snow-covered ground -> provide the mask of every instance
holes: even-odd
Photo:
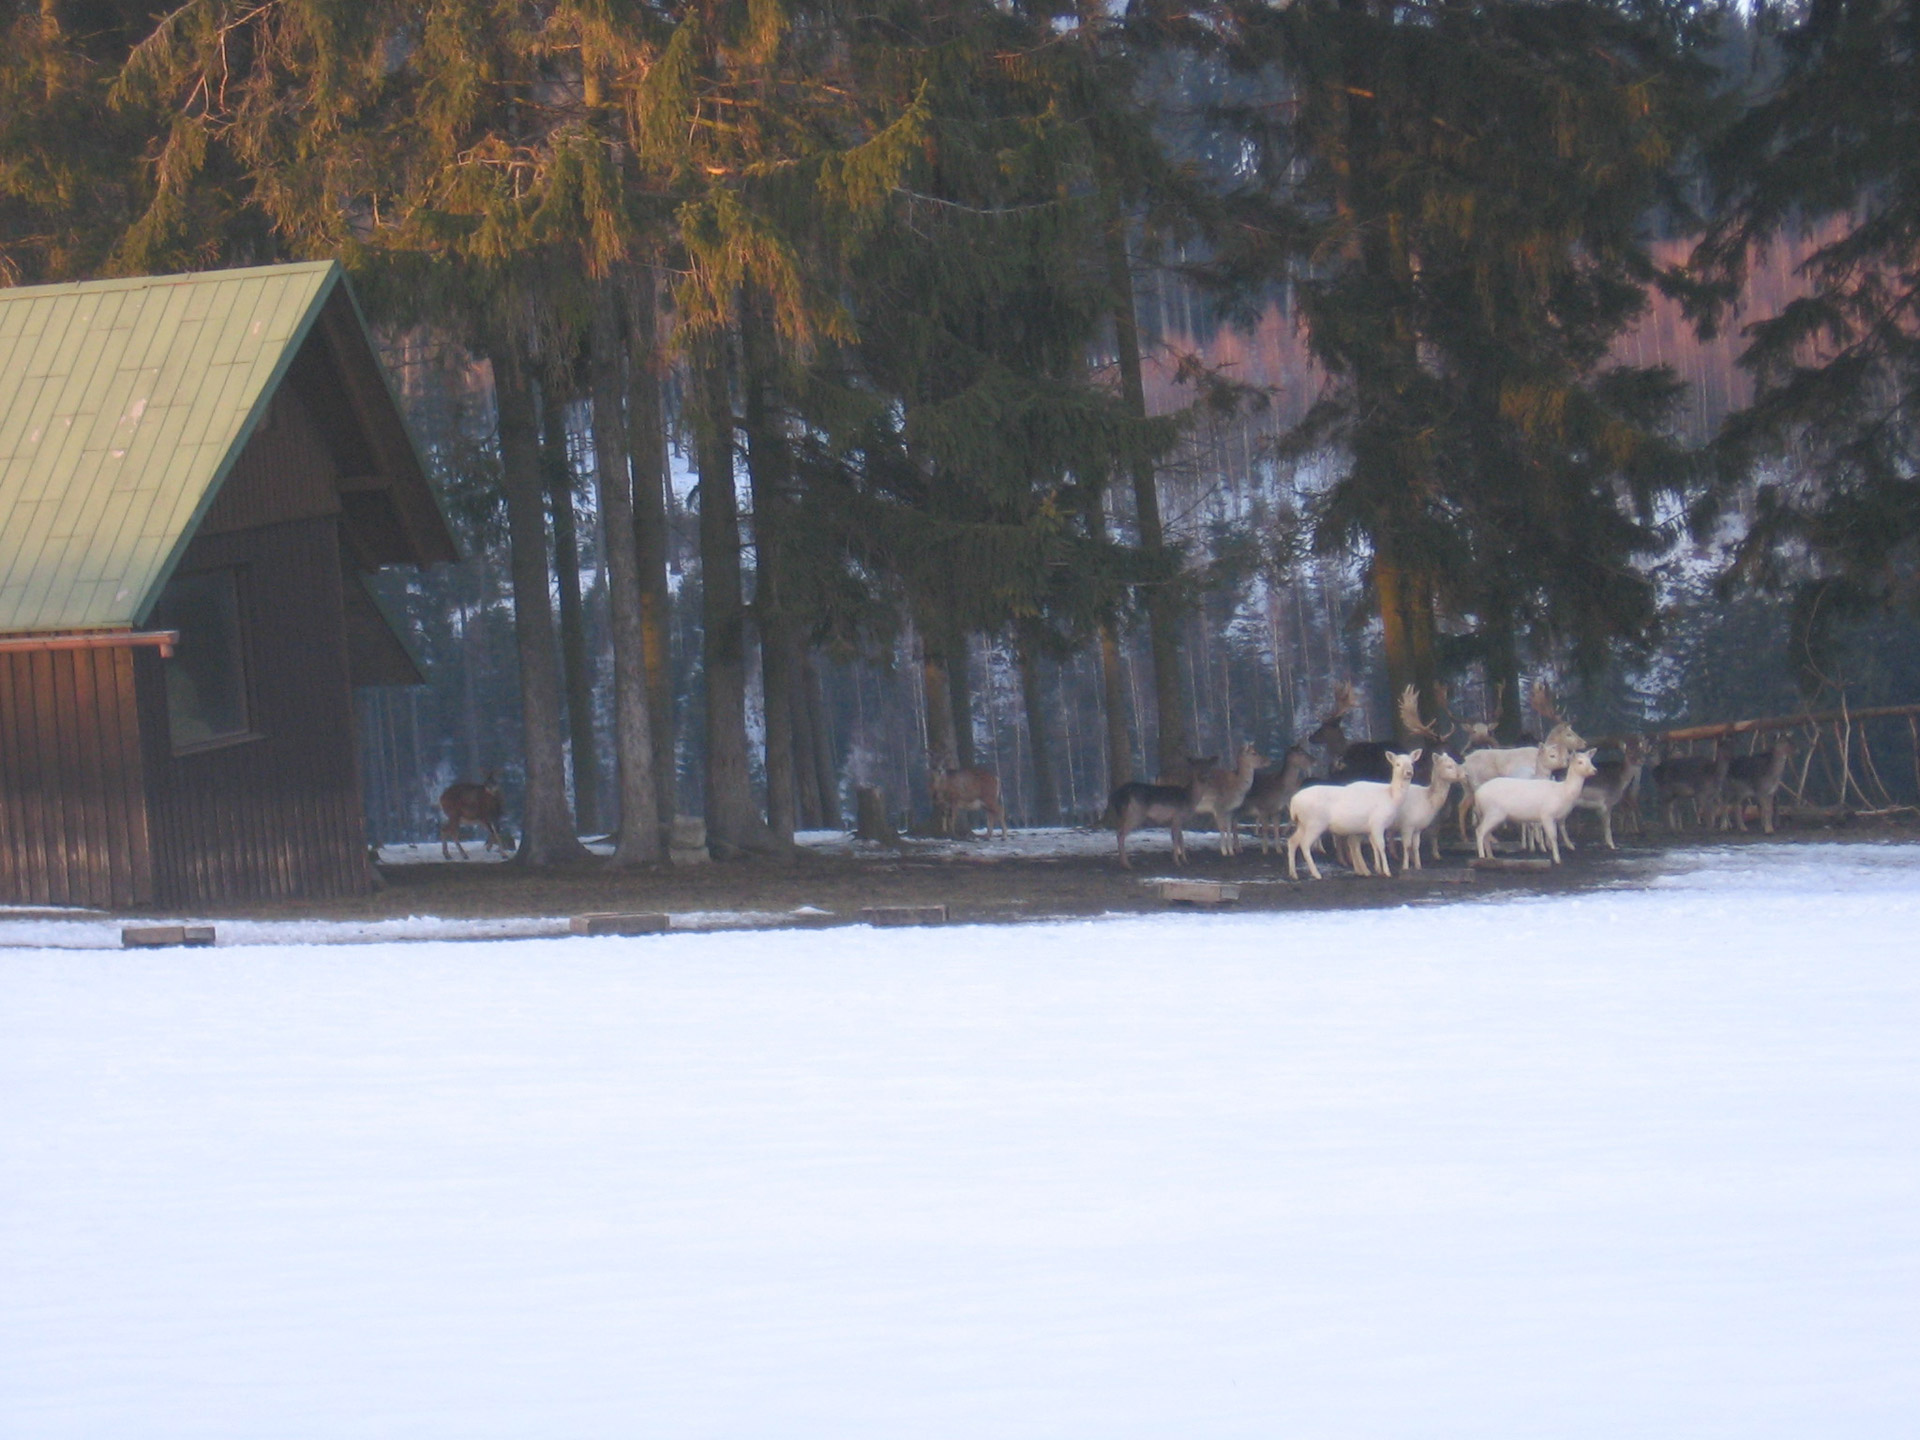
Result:
[[[0,1436],[793,1437],[1893,1437],[1913,1434],[1920,1381],[1920,846],[1761,847],[1709,854],[1652,888],[1382,911],[1118,919],[1001,929],[871,930],[159,952],[0,951]]]

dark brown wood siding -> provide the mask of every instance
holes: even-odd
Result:
[[[125,908],[154,901],[155,888],[136,706],[136,663],[130,647],[0,654],[0,899],[7,903]]]
[[[292,385],[281,385],[196,532],[197,538],[291,520],[336,515],[340,509],[335,462],[310,405]]]
[[[190,906],[257,898],[328,897],[365,892],[371,885],[356,759],[337,520],[314,518],[195,538],[177,573],[232,569],[237,576],[244,637],[250,738],[188,753],[173,752],[162,662],[149,652],[137,660],[137,678],[157,895],[163,905]]]

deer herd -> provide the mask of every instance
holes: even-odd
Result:
[[[1421,716],[1416,689],[1408,685],[1398,700],[1399,729],[1420,745],[1401,752],[1382,742],[1348,740],[1344,725],[1359,705],[1355,688],[1342,682],[1331,713],[1273,767],[1252,742],[1242,747],[1232,769],[1193,759],[1178,773],[1150,782],[1130,781],[1113,790],[1106,815],[1116,828],[1120,864],[1128,867],[1128,838],[1143,827],[1169,829],[1175,863],[1186,863],[1185,830],[1204,816],[1217,830],[1222,855],[1238,854],[1241,824],[1250,826],[1264,854],[1285,847],[1289,877],[1297,878],[1300,863],[1319,880],[1316,850],[1323,838],[1339,848],[1349,868],[1359,875],[1392,875],[1391,844],[1397,839],[1402,870],[1422,869],[1425,848],[1439,858],[1438,824],[1458,791],[1457,824],[1462,842],[1471,828],[1477,858],[1492,859],[1496,831],[1514,824],[1527,848],[1544,850],[1553,865],[1573,843],[1566,822],[1577,809],[1596,813],[1603,843],[1613,850],[1616,811],[1638,821],[1643,780],[1655,787],[1670,830],[1681,828],[1683,812],[1696,827],[1745,831],[1750,807],[1770,835],[1793,744],[1783,735],[1766,750],[1738,756],[1729,737],[1721,736],[1712,754],[1652,758],[1647,741],[1632,735],[1617,743],[1618,758],[1602,759],[1556,710],[1549,687],[1536,682],[1529,701],[1546,728],[1545,738],[1515,746],[1497,746],[1488,722],[1438,724]],[[1000,779],[989,769],[947,765],[930,771],[935,829],[950,834],[970,812],[982,811],[989,831],[1008,835]],[[457,782],[440,795],[442,856],[452,844],[467,858],[460,832],[469,825],[484,829],[487,849],[512,853],[514,838],[501,827],[502,795],[495,775],[481,783]],[[1315,749],[1325,758],[1325,775],[1316,777]],[[1443,713],[1446,690],[1436,687]]]
[[[1776,799],[1794,746],[1783,737],[1765,751],[1740,757],[1723,737],[1712,756],[1674,756],[1649,766],[1649,745],[1636,735],[1611,746],[1619,755],[1604,760],[1557,712],[1549,688],[1537,683],[1529,699],[1546,727],[1544,738],[1515,746],[1497,747],[1486,721],[1441,728],[1419,713],[1417,691],[1409,685],[1399,699],[1400,729],[1419,744],[1401,752],[1384,743],[1349,741],[1344,725],[1359,703],[1352,685],[1341,684],[1331,714],[1275,767],[1247,744],[1231,770],[1195,760],[1180,774],[1120,785],[1110,798],[1108,816],[1116,827],[1120,864],[1128,866],[1127,838],[1140,828],[1169,828],[1176,864],[1187,860],[1184,831],[1204,815],[1219,829],[1221,853],[1236,854],[1243,822],[1258,836],[1263,854],[1280,846],[1284,821],[1288,874],[1297,879],[1300,864],[1317,880],[1316,849],[1325,838],[1357,875],[1392,875],[1391,845],[1398,840],[1401,869],[1422,869],[1424,848],[1439,854],[1437,827],[1456,792],[1459,835],[1464,842],[1471,827],[1476,857],[1493,858],[1496,832],[1515,825],[1524,846],[1544,850],[1553,864],[1574,844],[1566,824],[1576,809],[1595,812],[1603,844],[1613,850],[1615,812],[1637,819],[1643,780],[1656,787],[1671,828],[1679,828],[1683,808],[1699,827],[1746,830],[1748,808],[1757,809],[1763,830],[1773,833]],[[1324,777],[1314,775],[1316,748],[1326,760]]]

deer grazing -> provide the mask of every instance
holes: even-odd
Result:
[[[1205,813],[1213,818],[1220,834],[1220,850],[1223,855],[1237,854],[1239,840],[1233,818],[1251,787],[1257,768],[1267,762],[1251,741],[1241,747],[1234,770],[1207,768],[1194,775],[1189,784],[1189,818]]]
[[[1554,865],[1560,864],[1560,824],[1577,803],[1587,778],[1596,772],[1590,751],[1577,751],[1567,763],[1565,777],[1559,780],[1496,775],[1476,788],[1473,803],[1478,815],[1475,852],[1482,858],[1492,858],[1491,835],[1500,825],[1509,821],[1542,827]]]
[[[1746,832],[1746,805],[1751,802],[1760,808],[1763,833],[1773,834],[1776,796],[1783,784],[1786,766],[1795,749],[1790,737],[1781,733],[1768,750],[1731,759],[1727,765],[1720,802],[1720,828],[1725,829],[1730,823],[1742,833]]]
[[[1600,817],[1604,843],[1609,850],[1618,849],[1613,838],[1612,813],[1636,790],[1647,754],[1645,741],[1640,736],[1629,736],[1622,744],[1622,760],[1595,762],[1595,774],[1587,779],[1577,802],[1577,808],[1597,811]]]
[[[1712,756],[1692,755],[1664,758],[1652,768],[1651,775],[1659,792],[1669,831],[1679,830],[1679,808],[1683,803],[1692,805],[1695,823],[1704,827],[1714,824],[1721,794],[1733,759],[1729,740],[1724,735],[1717,740]]]
[[[440,827],[443,858],[450,858],[449,841],[458,848],[463,859],[470,859],[461,839],[462,828],[469,825],[483,827],[487,835],[485,849],[511,854],[514,848],[513,837],[501,827],[502,797],[496,774],[489,773],[483,782],[458,782],[447,787],[439,796],[439,805],[445,817]]]
[[[943,767],[930,770],[929,782],[936,830],[944,834],[954,834],[963,814],[976,810],[984,812],[987,834],[990,839],[997,821],[1002,839],[1008,836],[999,777],[993,771],[982,768]],[[971,825],[968,821],[967,830],[971,836]]]
[[[1280,768],[1257,771],[1239,809],[1235,814],[1235,823],[1244,818],[1251,823],[1260,840],[1262,854],[1269,853],[1269,835],[1275,850],[1281,846],[1280,826],[1293,796],[1303,785],[1311,766],[1311,757],[1303,747],[1296,745],[1289,748]]]
[[[1167,827],[1171,830],[1173,861],[1182,865],[1187,859],[1182,831],[1192,813],[1192,792],[1187,786],[1131,781],[1116,788],[1111,794],[1107,814],[1116,826],[1119,857],[1122,868],[1131,868],[1127,852],[1127,838],[1133,831],[1146,827]]]
[[[1293,825],[1287,848],[1289,877],[1297,880],[1297,857],[1304,856],[1309,872],[1316,881],[1321,878],[1311,851],[1322,835],[1369,837],[1379,874],[1391,876],[1384,835],[1394,821],[1402,798],[1407,793],[1413,769],[1422,752],[1387,755],[1391,779],[1386,783],[1365,781],[1304,787],[1295,794],[1289,807]],[[1356,845],[1348,851],[1359,874],[1370,875]]]

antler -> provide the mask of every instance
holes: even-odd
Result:
[[[1442,741],[1452,733],[1452,727],[1444,735],[1435,729],[1433,723],[1422,719],[1419,714],[1417,686],[1410,684],[1401,693],[1398,709],[1400,719],[1405,730],[1411,735],[1424,735],[1437,741]]]

